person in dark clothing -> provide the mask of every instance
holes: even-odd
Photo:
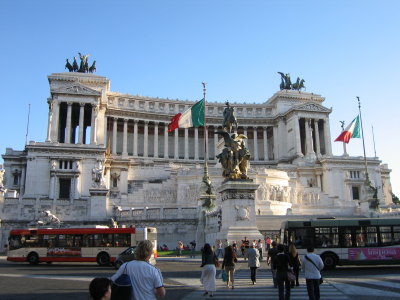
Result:
[[[225,249],[224,254],[225,252],[222,265],[222,269],[227,273],[227,281],[226,285],[229,289],[230,282],[231,284],[232,289],[234,289],[234,280],[235,264],[237,261],[236,253],[233,251],[233,247],[228,245]]]
[[[276,275],[279,292],[279,300],[290,300],[290,292],[291,286],[287,276],[287,272],[292,269],[291,261],[289,255],[284,252],[284,247],[281,243],[277,247],[278,253],[274,256],[273,261],[273,267],[276,271]],[[287,291],[284,294],[284,288]]]
[[[294,287],[294,285],[299,286],[299,277],[300,265],[301,265],[298,253],[296,248],[294,244],[290,244],[289,246],[288,253],[291,260],[291,263],[293,267],[293,271],[296,277],[296,281],[295,282],[291,282],[291,287]]]
[[[276,249],[277,244],[274,240],[271,244],[272,246],[273,247],[269,249],[267,255],[267,264],[271,266],[271,270],[272,274],[274,287],[277,288],[276,274],[276,270],[274,270],[273,265],[273,259],[278,252],[277,251],[277,247]]]

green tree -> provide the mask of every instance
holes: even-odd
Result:
[[[392,202],[395,204],[400,204],[400,200],[393,192],[391,193],[392,197]]]

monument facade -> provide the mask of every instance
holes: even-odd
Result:
[[[392,209],[390,169],[377,158],[367,158],[369,179],[377,189],[380,211],[361,204],[366,195],[365,186],[364,158],[332,154],[329,117],[332,110],[323,106],[324,98],[319,95],[298,90],[281,89],[262,104],[234,103],[235,120],[229,122],[233,142],[240,136],[242,145],[250,154],[246,159],[246,177],[253,180],[253,208],[248,209],[248,205],[235,203],[235,198],[221,187],[224,180],[224,158],[219,156],[226,141],[220,133],[225,127],[224,123],[229,116],[224,102],[207,102],[205,110],[207,127],[178,129],[168,133],[168,125],[172,116],[187,109],[196,102],[147,97],[111,92],[109,79],[85,71],[49,74],[50,95],[47,101],[49,110],[47,131],[45,141],[30,141],[23,150],[6,149],[3,155],[4,165],[3,186],[0,190],[1,247],[5,244],[8,232],[11,228],[32,226],[43,211],[50,211],[65,225],[110,223],[111,219],[120,225],[153,226],[158,228],[160,245],[165,244],[174,249],[177,240],[183,240],[186,245],[197,236],[199,222],[206,229],[204,240],[212,243],[234,221],[247,222],[261,233],[278,231],[281,222],[289,218],[306,218],[324,216],[357,216],[383,213]],[[199,203],[203,173],[205,140],[208,146],[209,178],[217,191],[213,209],[205,212],[205,220],[199,221]],[[240,178],[244,172],[239,162],[235,171]],[[221,216],[222,211],[230,212]]]

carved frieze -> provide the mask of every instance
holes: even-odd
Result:
[[[247,192],[239,191],[241,192],[235,191],[229,191],[231,192],[224,193],[221,197],[222,201],[233,199],[247,199],[254,200],[255,198],[255,194],[252,192]]]

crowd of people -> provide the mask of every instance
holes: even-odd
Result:
[[[250,271],[250,280],[254,286],[257,281],[257,272],[265,255],[266,261],[272,272],[273,286],[278,289],[279,300],[290,300],[291,289],[300,285],[299,280],[300,270],[303,270],[308,294],[310,300],[320,300],[320,290],[319,286],[322,281],[321,272],[324,266],[323,262],[319,255],[315,254],[312,246],[307,247],[307,253],[301,260],[294,243],[286,247],[269,238],[256,241],[250,241],[245,237],[240,244],[240,252]],[[151,300],[164,297],[166,293],[163,283],[163,279],[160,270],[149,263],[153,248],[151,241],[143,241],[138,244],[135,254],[136,259],[122,265],[116,273],[110,278],[94,278],[89,286],[90,297],[94,300],[113,300],[113,287],[121,276],[125,275],[130,279],[132,298],[137,299]],[[201,263],[202,271],[200,280],[204,289],[204,296],[213,297],[216,290],[216,281],[217,269],[221,267],[222,271],[226,273],[226,287],[234,289],[235,280],[234,275],[238,258],[238,243],[234,241],[224,247],[222,241],[218,240],[213,247],[207,242],[201,249]],[[194,239],[190,244],[190,257],[195,257],[196,243]],[[177,256],[182,255],[183,243],[179,240],[177,250]],[[265,248],[266,254],[262,253]],[[222,259],[220,264],[219,257]]]

